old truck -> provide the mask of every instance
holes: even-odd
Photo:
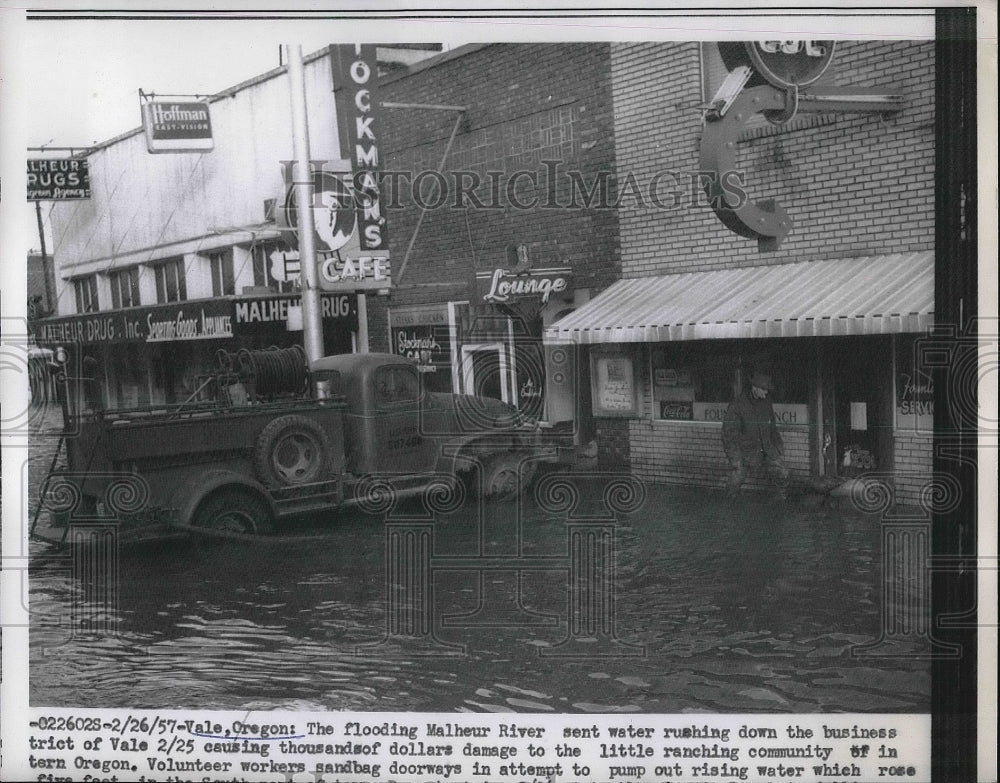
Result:
[[[51,470],[42,489],[42,504],[52,512],[46,531],[31,529],[36,538],[64,538],[72,521],[115,520],[121,536],[147,538],[197,529],[240,535],[260,535],[274,533],[286,518],[353,504],[374,508],[386,496],[439,490],[477,493],[485,498],[513,498],[527,489],[538,466],[570,460],[573,448],[497,399],[424,391],[416,364],[408,358],[382,352],[324,357],[309,365],[300,349],[220,353],[220,372],[200,377],[198,391],[179,404],[128,410],[106,410],[91,387],[93,372],[64,373],[65,470]],[[461,491],[448,481],[462,480]]]

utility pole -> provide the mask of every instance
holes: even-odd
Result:
[[[299,252],[302,286],[301,302],[302,310],[304,347],[307,359],[311,363],[324,356],[324,349],[316,257],[313,204],[314,193],[308,130],[301,45],[284,45],[290,86],[293,140],[293,162],[292,179],[296,201]]]
[[[36,216],[41,252],[42,273],[44,282],[45,300],[45,305],[47,310],[52,310],[54,303],[48,271],[48,262],[43,223],[40,202],[36,200]]]

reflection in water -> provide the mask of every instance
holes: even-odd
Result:
[[[32,580],[32,704],[172,708],[518,712],[699,712],[926,711],[929,706],[929,666],[920,660],[851,658],[851,648],[879,636],[878,521],[853,514],[828,514],[802,502],[777,515],[769,497],[749,497],[735,508],[708,491],[650,486],[644,507],[616,521],[613,624],[619,640],[645,653],[620,657],[561,658],[550,655],[567,638],[570,607],[566,570],[443,568],[433,574],[433,630],[430,647],[386,638],[386,585],[384,520],[350,513],[292,533],[329,532],[325,541],[287,539],[262,545],[174,543],[123,548],[114,636],[72,635],[67,621],[75,589],[68,558],[38,548]],[[485,555],[566,559],[568,540],[565,519],[532,505],[519,517],[512,504],[469,505],[433,524],[434,554],[440,559]]]

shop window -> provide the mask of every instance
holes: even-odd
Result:
[[[139,270],[138,266],[111,272],[108,277],[110,285],[112,300],[112,305],[114,309],[133,307],[140,305]]]
[[[184,260],[179,258],[154,266],[157,300],[159,304],[187,300],[187,294]]]
[[[654,418],[676,420],[720,420],[725,408],[732,399],[735,393],[739,363],[738,357],[732,354],[703,351],[656,349],[652,352],[652,393]]]
[[[74,279],[73,281],[76,303],[76,308],[78,313],[87,313],[99,311],[97,280],[96,274],[87,276]]]
[[[416,372],[409,366],[382,366],[376,370],[375,378],[376,401],[379,407],[397,405],[403,403],[416,402],[419,396],[419,384]]]
[[[254,245],[252,251],[254,286],[265,287],[276,293],[292,293],[300,290],[298,271],[286,275],[283,268],[279,268],[277,278],[275,274],[274,264],[271,255],[276,251],[282,253],[289,253],[288,249],[279,242],[271,242]],[[285,277],[289,279],[279,279]]]
[[[680,345],[655,348],[651,351],[653,418],[671,420],[722,421],[727,407],[736,395],[747,391],[746,385],[751,374],[757,371],[769,374],[773,387],[769,396],[775,405],[790,408],[778,418],[784,423],[806,423],[810,380],[805,361],[797,361],[793,354],[785,353],[781,359],[760,351],[740,349],[730,344],[705,346]]]
[[[235,294],[235,283],[232,248],[211,253],[209,259],[212,283],[212,296],[217,297]]]
[[[635,382],[635,367],[631,354],[626,352],[606,352],[602,351],[593,353],[591,360],[591,389],[593,412],[594,417],[634,417],[637,412],[637,398]]]

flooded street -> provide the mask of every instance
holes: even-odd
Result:
[[[472,712],[920,712],[929,710],[929,660],[856,654],[882,635],[880,519],[849,509],[821,508],[813,497],[781,502],[753,492],[734,502],[714,491],[647,484],[625,504],[609,509],[598,478],[578,479],[579,504],[563,503],[568,483],[552,476],[526,504],[466,502],[431,510],[414,500],[372,515],[351,510],[293,525],[286,536],[267,542],[183,541],[122,546],[103,624],[113,633],[73,632],[80,592],[93,577],[74,575],[72,555],[33,542],[31,584],[31,702],[33,706]],[[32,506],[56,441],[36,438],[31,471]],[[416,585],[423,610],[407,614],[399,596]],[[921,653],[924,641],[915,635],[897,641],[896,652]],[[415,575],[412,551],[422,552],[424,573]]]

